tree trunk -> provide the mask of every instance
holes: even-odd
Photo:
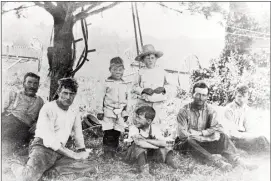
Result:
[[[56,91],[58,87],[58,80],[64,77],[69,77],[72,70],[73,63],[74,63],[72,59],[72,53],[73,33],[72,31],[73,27],[73,23],[72,19],[71,19],[67,21],[67,19],[58,17],[54,17],[54,42],[52,58],[51,63],[49,59],[50,71],[49,75],[51,79],[50,84],[49,102],[55,99],[56,99]]]

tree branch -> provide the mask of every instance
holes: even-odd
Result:
[[[159,5],[166,8],[171,10],[182,14],[183,12],[179,10],[175,9],[172,8],[167,6],[164,4],[160,2],[156,4],[158,4]]]
[[[103,11],[111,8],[121,3],[122,2],[115,2],[109,5],[93,11],[91,12],[84,12],[80,13],[75,16],[75,22],[81,19],[83,19],[91,15],[93,15],[99,13]]]
[[[2,10],[1,14],[2,12],[2,14],[7,13],[13,11],[17,11],[23,9],[24,9],[35,6],[37,5],[32,5],[26,6],[23,5],[19,6],[19,7],[7,10]]]
[[[54,16],[54,15],[56,12],[56,6],[51,2],[50,2],[47,1],[43,3],[37,1],[33,2],[36,3],[34,4],[40,7],[43,8],[53,16]]]
[[[93,4],[92,4],[88,7],[87,8],[87,9],[81,12],[76,15],[75,14],[75,18],[74,22],[77,22],[75,21],[80,20],[76,18],[79,17],[82,15],[86,14],[87,13],[92,9],[105,2],[93,2]],[[85,5],[86,5],[85,3],[82,7]]]

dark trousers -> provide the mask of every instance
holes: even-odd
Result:
[[[237,152],[236,148],[228,136],[223,133],[220,133],[220,139],[216,141],[208,142],[199,142],[195,140],[189,139],[179,146],[178,149],[185,153],[189,152],[194,157],[200,160],[209,161],[215,161],[213,156],[211,155],[214,154],[220,154],[231,161],[231,160],[235,160],[237,157]]]
[[[236,147],[249,152],[252,153],[265,152],[269,152],[270,150],[270,144],[266,137],[263,136],[247,137],[244,136],[243,138],[232,138],[232,140]]]
[[[119,143],[119,138],[121,133],[120,132],[113,129],[109,130],[105,130],[104,133],[103,140],[103,144],[106,152],[107,150],[110,151],[116,151],[117,147],[118,149]]]
[[[29,144],[30,138],[34,136],[31,133],[30,135],[29,129],[30,127],[11,114],[9,115],[2,114],[1,118],[2,118],[1,126],[2,126],[1,134],[2,140],[2,151],[3,155],[7,155],[11,154],[16,150],[17,150],[23,146],[24,145]]]

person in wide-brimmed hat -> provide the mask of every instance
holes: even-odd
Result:
[[[142,62],[147,66],[139,70],[139,77],[132,90],[132,93],[135,93],[138,100],[136,107],[141,107],[139,106],[145,105],[152,106],[155,110],[157,112],[156,117],[154,121],[154,123],[161,123],[160,113],[162,112],[163,103],[167,98],[167,92],[165,87],[166,79],[166,74],[165,70],[161,68],[156,66],[156,63],[157,59],[163,56],[163,52],[155,50],[154,46],[150,44],[148,44],[143,46],[142,51],[134,60]]]
[[[146,55],[150,55],[151,54],[155,55],[157,59],[163,56],[163,52],[155,50],[154,46],[150,44],[146,44],[148,45],[144,45],[142,49],[142,53],[138,55],[135,59],[137,61],[143,61],[143,60]]]

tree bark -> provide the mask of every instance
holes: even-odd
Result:
[[[72,70],[73,65],[72,54],[73,32],[72,31],[74,23],[73,22],[72,18],[67,19],[65,16],[55,16],[54,19],[54,38],[53,55],[50,67],[50,72],[49,74],[51,79],[50,84],[50,88],[49,101],[56,99],[56,93],[58,86],[58,80],[65,77],[69,77]]]

